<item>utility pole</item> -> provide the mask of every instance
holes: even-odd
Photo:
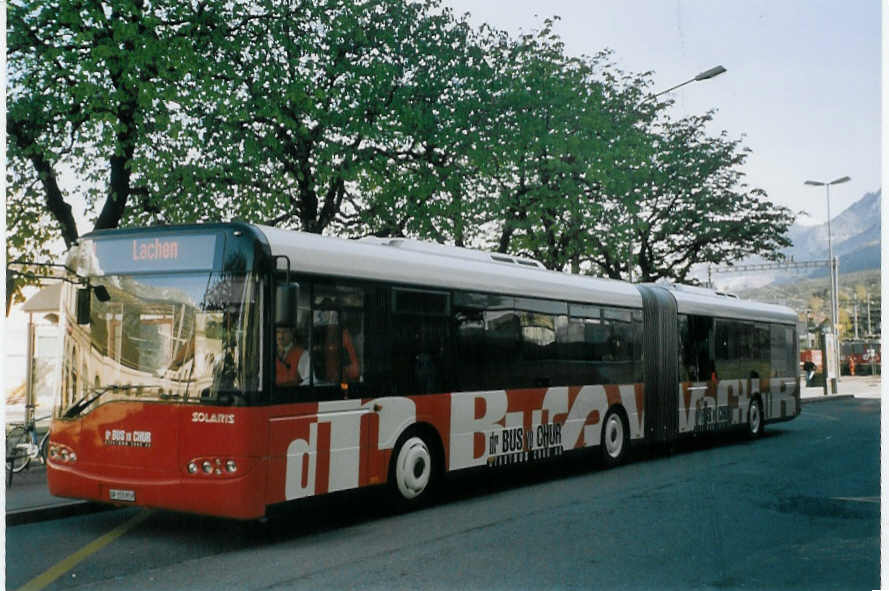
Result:
[[[33,320],[33,313],[28,313],[28,320],[27,337],[26,348],[27,354],[25,404],[25,413],[24,418],[26,426],[30,424],[34,418],[34,407],[35,403],[34,396],[35,366],[35,326]]]
[[[817,186],[824,186],[826,190],[827,214],[828,247],[831,288],[831,325],[836,343],[832,360],[835,364],[837,378],[831,380],[833,393],[837,393],[837,383],[839,380],[839,350],[838,301],[838,258],[834,257],[832,248],[831,223],[829,190],[831,185],[835,185],[847,182],[851,179],[847,175],[829,182],[825,182],[809,180],[805,181],[804,185]]]
[[[858,320],[858,309],[857,294],[854,294],[853,298],[854,326],[855,339],[857,340],[859,339]]]
[[[873,334],[871,328],[871,297],[868,293],[867,306],[867,333],[869,336]]]

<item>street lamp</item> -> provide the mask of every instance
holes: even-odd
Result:
[[[835,185],[847,182],[851,180],[849,176],[845,176],[829,182],[825,182],[809,180],[805,181],[804,185],[815,186],[824,186],[826,189],[828,229],[829,263],[831,290],[831,324],[834,335],[837,340],[835,350],[835,360],[838,375],[840,370],[839,359],[838,314],[838,271],[832,250],[831,217],[830,213],[829,190],[831,185]],[[836,383],[834,383],[834,392],[836,392]]]
[[[650,100],[688,84],[692,82],[708,80],[721,74],[727,71],[722,65],[718,65],[700,73],[688,80],[672,87],[649,96],[644,99],[637,104],[634,110],[638,110],[643,105]],[[633,271],[632,252],[628,253],[628,267],[629,281],[633,282]],[[629,245],[628,250],[632,251],[632,245]]]
[[[723,66],[719,65],[700,73],[688,80],[665,90],[650,96],[647,100],[649,100],[658,96],[672,91],[683,86],[693,82],[707,80],[726,72],[726,70]]]

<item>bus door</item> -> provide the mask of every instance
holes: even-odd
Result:
[[[643,345],[645,400],[644,416],[645,424],[645,437],[652,442],[669,442],[676,438],[678,430],[679,377],[678,372],[678,318],[676,301],[669,291],[661,287],[638,285],[643,301]]]
[[[273,409],[269,419],[270,449],[269,493],[271,503],[357,487],[362,474],[367,471],[366,416],[373,411],[362,405],[362,397],[367,396],[366,363],[365,289],[353,286],[329,283],[300,281],[298,312],[294,326],[276,327],[274,383],[272,387]]]

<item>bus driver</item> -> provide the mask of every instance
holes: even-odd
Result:
[[[291,328],[282,326],[276,328],[276,386],[290,386],[305,385],[309,383],[309,375],[310,361],[308,352],[299,344],[295,342]]]

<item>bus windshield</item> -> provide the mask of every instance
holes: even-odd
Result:
[[[88,412],[91,408],[112,400],[143,400],[189,402],[207,404],[248,404],[259,389],[261,381],[260,290],[253,274],[206,272],[115,274],[90,277],[90,286],[105,286],[110,297],[102,301],[92,292],[89,325],[78,325],[75,320],[73,291],[67,301],[67,327],[64,333],[62,400],[57,415],[70,418]]]

